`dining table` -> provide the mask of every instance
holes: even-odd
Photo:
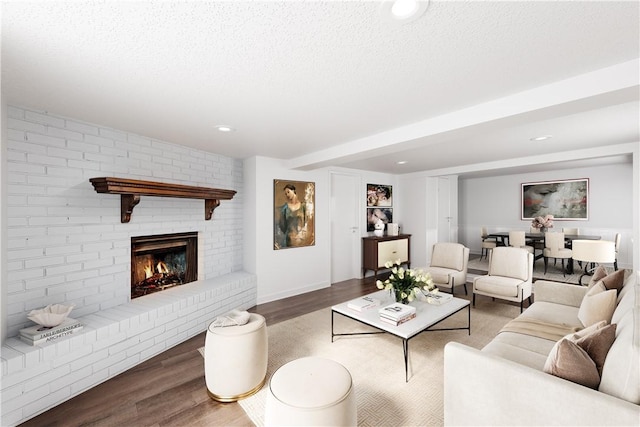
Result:
[[[573,240],[599,240],[603,237],[596,235],[570,234],[564,234],[565,241],[568,248],[571,248]],[[509,235],[509,231],[500,231],[487,234],[487,237],[491,237],[496,238],[498,245],[508,246]],[[544,242],[544,233],[540,232],[525,232],[525,240],[532,242]],[[567,274],[573,274],[573,260],[571,257],[568,261],[566,269]],[[535,253],[535,246],[534,249],[534,261],[544,257],[542,251],[537,256]]]

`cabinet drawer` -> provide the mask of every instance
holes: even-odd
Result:
[[[380,242],[378,244],[378,266],[381,267],[388,261],[395,262],[399,259],[401,263],[408,262],[408,239],[404,239],[400,240],[396,240]]]

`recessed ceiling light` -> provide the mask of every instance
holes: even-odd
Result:
[[[380,8],[380,13],[382,18],[392,22],[401,23],[407,23],[415,20],[422,16],[429,6],[429,1],[427,0],[422,1],[418,0],[389,0],[382,2]]]
[[[235,131],[235,129],[229,126],[225,125],[217,125],[216,128],[218,131],[223,132],[230,132]]]
[[[541,136],[530,138],[531,141],[542,141],[553,138],[552,137],[552,135],[545,135]]]
[[[406,164],[408,162],[403,160],[402,161],[398,161],[397,164],[402,165]]]

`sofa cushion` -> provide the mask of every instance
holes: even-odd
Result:
[[[603,369],[599,391],[626,400],[640,406],[640,361],[640,304],[636,303],[635,307],[627,312],[616,325],[616,338],[607,355]],[[640,285],[635,285],[635,294],[640,300]]]
[[[541,321],[563,325],[570,327],[576,327],[580,329],[585,328],[578,318],[579,307],[568,306],[544,301],[536,301],[520,315],[524,318],[529,318],[536,319]]]
[[[586,327],[603,320],[610,322],[614,311],[616,307],[617,295],[617,291],[613,290],[606,290],[605,286],[600,282],[591,288],[584,297],[578,312],[578,317],[582,324]]]
[[[587,352],[587,353],[595,363],[599,374],[601,373],[607,354],[615,339],[616,324],[611,324],[598,329],[576,340],[575,343],[580,347]]]
[[[563,338],[553,348],[547,359],[543,369],[545,372],[576,383],[592,388],[597,388],[600,381],[600,377],[595,363],[584,350],[575,343],[567,339]]]
[[[519,334],[505,332],[499,334],[497,338],[493,340],[482,349],[483,352],[497,356],[537,370],[542,371],[553,342],[535,337],[529,337]],[[498,337],[508,337],[516,339],[526,337],[527,345],[523,346],[508,339],[499,340]],[[536,347],[537,343],[541,347]],[[535,351],[530,349],[535,348]]]

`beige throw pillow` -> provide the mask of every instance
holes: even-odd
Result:
[[[543,369],[545,372],[587,387],[595,389],[599,386],[600,377],[595,363],[583,349],[573,342],[567,339],[563,338],[554,347],[548,357]]]
[[[588,327],[603,320],[609,323],[616,307],[617,291],[613,290],[606,290],[605,285],[599,282],[588,291],[584,297],[579,308],[578,317],[584,327]]]

